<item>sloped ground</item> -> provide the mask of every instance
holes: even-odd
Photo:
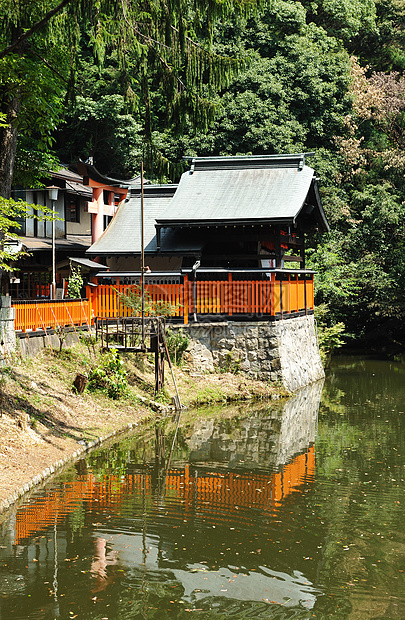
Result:
[[[125,429],[130,425],[140,425],[144,422],[166,414],[164,407],[170,403],[175,391],[167,364],[165,390],[158,398],[162,407],[149,402],[154,399],[154,369],[149,357],[128,353],[124,358],[128,388],[124,396],[114,401],[101,391],[78,394],[73,390],[73,381],[78,373],[87,374],[101,363],[102,356],[98,350],[81,343],[60,353],[46,349],[34,358],[23,360],[17,357],[10,366],[3,368],[1,373],[0,462],[0,510],[6,506],[14,493],[21,494],[22,488],[43,472],[60,461],[71,458],[77,451],[83,451],[87,444]],[[206,375],[193,372],[184,367],[174,369],[182,403],[189,407],[212,403],[224,403],[237,400],[278,398],[286,393],[278,387],[228,373]]]

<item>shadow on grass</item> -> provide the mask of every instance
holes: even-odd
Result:
[[[49,436],[69,438],[78,441],[83,440],[83,428],[65,421],[47,405],[46,401],[51,399],[62,403],[66,402],[65,394],[56,390],[44,381],[33,383],[32,379],[27,375],[8,368],[6,375],[14,382],[13,389],[6,392],[1,384],[1,396],[2,410],[17,420],[18,414],[22,411],[28,414],[31,420],[33,429],[46,443],[55,445]],[[35,426],[36,421],[48,429],[48,434],[41,433]],[[86,435],[92,436],[92,428],[86,428]],[[36,404],[35,400],[42,401]],[[93,432],[96,438],[97,433]]]

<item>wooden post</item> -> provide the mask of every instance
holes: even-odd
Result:
[[[281,244],[281,231],[280,227],[276,227],[275,244],[276,264],[276,268],[280,269],[282,266]]]
[[[183,282],[183,318],[184,324],[188,324],[188,314],[189,310],[188,305],[188,275],[184,273]]]
[[[300,236],[301,238],[300,252],[301,260],[301,268],[304,269],[305,269],[305,239],[303,231]]]
[[[270,310],[271,316],[275,316],[276,312],[275,303],[275,282],[276,282],[275,278],[275,274],[273,271],[271,274],[271,289],[270,293],[271,297],[271,305]]]
[[[92,244],[100,237],[103,232],[104,224],[103,219],[104,213],[103,208],[104,204],[103,197],[103,187],[93,187],[93,201],[97,206],[97,211],[92,214]]]
[[[144,351],[145,349],[145,323],[144,325],[145,317],[145,271],[144,248],[144,190],[143,167],[143,162],[141,162],[141,346]]]
[[[232,317],[233,309],[233,303],[232,286],[233,284],[232,279],[232,275],[230,272],[228,275],[228,315]]]

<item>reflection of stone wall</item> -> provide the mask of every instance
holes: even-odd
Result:
[[[314,443],[317,425],[318,410],[324,381],[320,380],[297,391],[284,405],[281,417],[281,422],[277,452],[277,465],[281,465],[291,460],[294,455],[301,453],[310,445]]]
[[[313,315],[309,315],[272,322],[244,322],[198,323],[184,326],[191,339],[187,353],[189,361],[194,364],[195,369],[201,371],[212,371],[214,367],[239,369],[251,377],[273,381],[281,381],[285,387],[292,391],[325,377],[318,348]]]
[[[323,382],[319,381],[300,390],[283,404],[281,408],[275,408],[274,405],[258,409],[261,405],[251,406],[250,416],[242,419],[234,418],[217,420],[201,419],[191,429],[186,443],[190,451],[189,458],[191,463],[212,462],[222,463],[231,468],[260,469],[273,470],[290,461],[294,455],[304,452],[315,440],[317,417]]]
[[[259,468],[272,469],[277,460],[277,450],[275,446],[280,426],[278,418],[278,412],[273,411],[264,417],[262,413],[254,413],[246,419],[230,419],[218,421],[208,420],[201,420],[193,429],[188,444],[190,450],[189,459],[191,463],[208,461],[212,462],[223,463],[232,468],[254,469]]]

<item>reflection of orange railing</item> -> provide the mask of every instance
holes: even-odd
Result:
[[[23,301],[13,302],[13,306],[15,310],[15,330],[25,332],[29,330],[35,331],[39,329],[43,330],[60,327],[73,326],[90,325],[92,321],[92,312],[91,305],[88,299],[81,300],[59,300]]]
[[[227,515],[253,506],[267,512],[274,512],[286,497],[295,492],[299,492],[302,484],[313,480],[315,469],[315,454],[313,446],[305,453],[298,456],[281,471],[270,475],[239,472],[215,473],[195,476],[190,476],[188,466],[181,474],[175,471],[169,472],[166,484],[166,490],[176,489],[178,496],[185,500],[185,511],[196,510],[207,518],[212,512],[213,505],[219,507],[224,519],[227,519]],[[214,517],[218,521],[218,514]]]
[[[315,469],[315,454],[313,446],[307,452],[298,456],[281,471],[270,475],[247,472],[200,472],[195,476],[190,474],[189,465],[182,469],[170,470],[166,476],[165,487],[166,496],[174,496],[182,500],[182,516],[196,512],[206,518],[218,519],[218,514],[215,510],[216,505],[220,510],[222,519],[229,519],[229,515],[253,506],[267,513],[276,511],[283,500],[295,492],[300,492],[303,484],[313,481]],[[99,511],[108,510],[108,514],[119,513],[122,501],[133,493],[140,492],[145,489],[149,493],[152,486],[152,478],[150,472],[126,475],[123,479],[120,475],[105,476],[99,481],[90,473],[53,490],[46,496],[37,498],[27,505],[20,508],[16,516],[16,525],[15,544],[63,519],[65,515],[73,512],[84,502],[94,503]]]
[[[183,318],[187,324],[189,314],[237,316],[253,317],[264,315],[270,316],[285,315],[313,310],[314,300],[313,273],[270,272],[270,278],[261,280],[232,280],[231,273],[227,280],[189,281],[186,274],[183,278],[183,282],[175,284],[145,284],[146,297],[153,302],[161,301],[171,304],[174,308],[174,316]],[[94,316],[104,318],[113,318],[130,316],[132,311],[120,301],[120,295],[129,291],[139,291],[139,286],[117,284],[115,285],[98,285],[87,289],[87,295],[91,300]]]

